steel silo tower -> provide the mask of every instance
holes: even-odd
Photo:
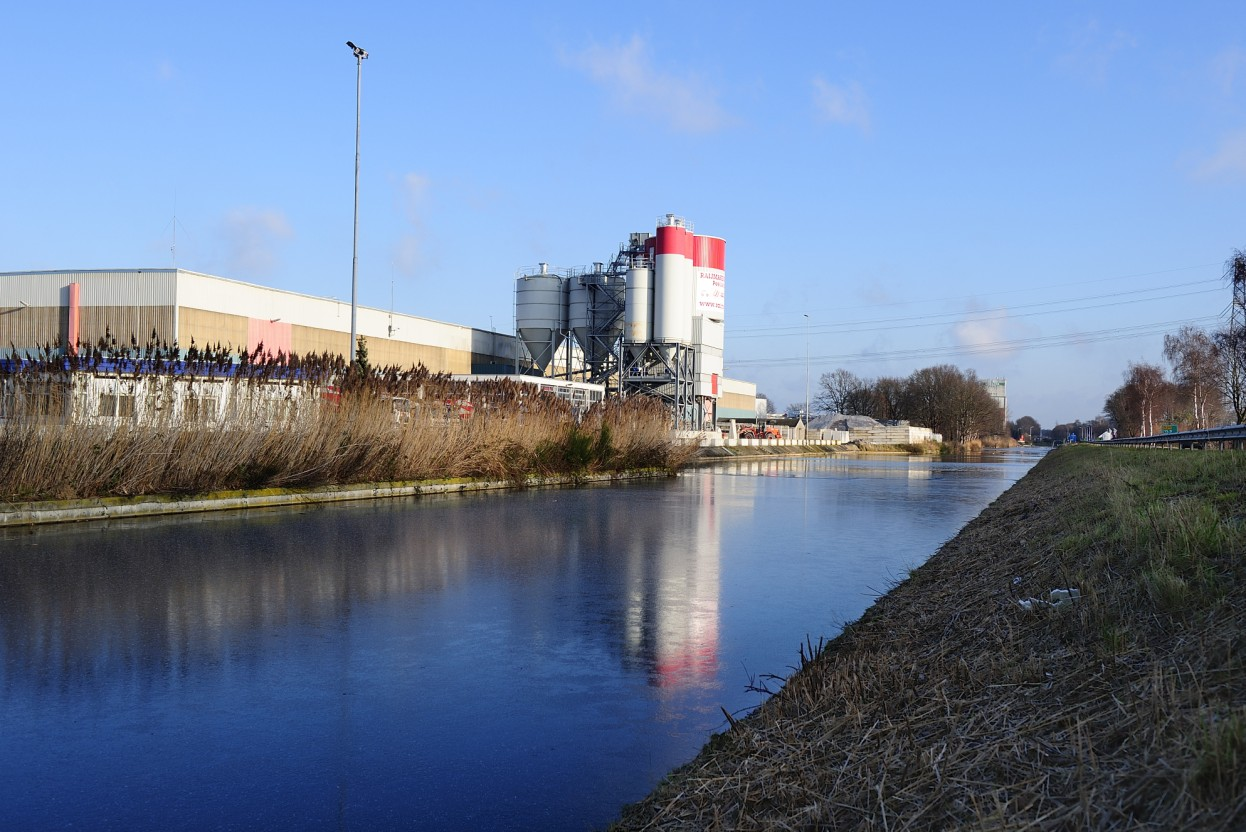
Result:
[[[567,283],[559,275],[549,273],[547,264],[541,263],[537,273],[521,275],[517,278],[515,301],[516,331],[519,337],[528,349],[536,365],[544,372],[548,367],[565,339],[568,327],[567,312]]]

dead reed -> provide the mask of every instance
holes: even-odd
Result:
[[[640,398],[603,404],[578,421],[567,403],[532,387],[503,380],[469,385],[421,368],[347,371],[338,357],[267,356],[258,351],[231,365],[227,348],[191,349],[180,359],[176,346],[102,350],[82,345],[73,359],[58,357],[50,347],[39,355],[0,363],[0,380],[4,385],[4,419],[0,426],[0,497],[8,501],[210,492],[243,488],[302,487],[381,481],[469,478],[524,480],[530,475],[574,475],[649,467],[674,469],[693,452],[673,441],[669,414],[656,401]],[[84,378],[102,375],[111,378],[144,403],[131,418],[81,417],[72,400],[83,395]],[[189,376],[215,379],[230,404],[208,416],[176,402],[175,387]],[[471,418],[462,418],[461,404],[472,404]]]
[[[1238,452],[1183,452],[1074,446],[1054,452],[813,658],[758,710],[715,737],[692,763],[674,773],[646,800],[625,810],[616,830],[796,829],[923,830],[966,829],[1246,829],[1246,459]],[[1048,601],[1054,589],[1079,588],[1081,600],[1061,606],[1020,602],[1032,598]]]

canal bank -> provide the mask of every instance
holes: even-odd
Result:
[[[1246,497],[1246,462],[1240,454],[1182,454],[1121,448],[1071,447],[1052,453],[820,651],[812,644],[797,657],[801,669],[755,712],[713,737],[696,759],[670,775],[646,800],[627,808],[613,829],[936,829],[978,827],[1006,829],[1169,828],[1235,829],[1246,820]]]
[[[633,471],[576,475],[530,476],[519,482],[508,480],[455,479],[412,482],[386,482],[298,489],[280,488],[223,491],[192,495],[151,495],[17,503],[0,503],[0,527],[31,526],[73,522],[317,504],[388,498],[459,494],[528,488],[554,488],[668,477],[672,473],[658,468]]]
[[[0,502],[0,528],[101,520],[306,505],[375,499],[460,494],[528,488],[556,488],[666,477],[673,475],[671,470],[654,468],[615,472],[545,475],[530,475],[520,480],[457,478],[436,480],[381,482],[301,488],[272,488],[225,490],[196,494],[178,494],[119,496],[64,500]],[[768,444],[760,442],[753,445],[703,447],[689,460],[689,464],[701,464],[740,458],[826,456],[861,452],[855,445],[818,445]],[[874,449],[880,452],[909,453],[902,449]]]

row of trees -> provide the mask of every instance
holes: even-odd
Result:
[[[1004,427],[1004,413],[973,370],[963,371],[953,365],[939,365],[915,371],[906,378],[886,377],[871,379],[862,378],[845,369],[840,369],[821,375],[818,394],[811,408],[817,412],[865,415],[880,420],[906,420],[930,428],[950,441],[960,442],[1001,433]]]
[[[1223,423],[1229,418],[1232,395],[1224,388],[1233,375],[1224,371],[1226,367],[1215,334],[1191,327],[1184,327],[1178,333],[1165,336],[1165,357],[1171,365],[1171,377],[1162,366],[1143,362],[1130,364],[1124,374],[1124,383],[1105,399],[1104,410],[1122,436],[1152,435],[1160,432],[1164,424],[1176,424],[1185,429],[1200,429]],[[1240,401],[1232,413],[1238,422],[1243,421]]]
[[[1163,424],[1177,424],[1183,429],[1201,429],[1232,421],[1246,423],[1246,322],[1241,319],[1246,310],[1241,308],[1246,290],[1246,253],[1238,249],[1226,263],[1226,278],[1233,288],[1233,315],[1226,329],[1211,332],[1188,326],[1164,337],[1164,356],[1171,368],[1171,376],[1160,366],[1147,363],[1131,363],[1124,374],[1124,383],[1107,397],[1103,409],[1121,435],[1149,435],[1161,432]]]

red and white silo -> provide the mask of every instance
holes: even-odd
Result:
[[[669,342],[690,343],[692,335],[692,302],[694,282],[693,256],[694,252],[694,237],[685,220],[672,214],[668,214],[659,223],[652,241],[653,279],[654,291],[652,337],[653,342]]]
[[[701,315],[716,321],[723,321],[725,312],[725,239],[717,237],[694,235],[693,261],[695,292],[693,315]]]

